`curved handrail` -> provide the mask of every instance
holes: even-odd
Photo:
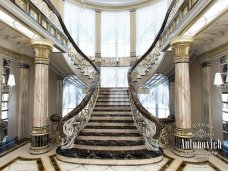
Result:
[[[154,123],[156,127],[156,132],[153,137],[153,138],[157,139],[159,136],[162,126],[158,119],[155,117],[148,111],[143,107],[138,98],[131,75],[134,69],[150,54],[156,45],[160,38],[165,28],[170,14],[176,2],[176,0],[173,0],[167,11],[161,27],[155,39],[150,47],[140,59],[128,70],[128,77],[129,91],[133,100],[134,104],[139,112],[147,119]]]
[[[97,67],[81,50],[76,44],[68,31],[65,25],[61,16],[57,10],[54,6],[50,1],[51,0],[43,0],[47,5],[54,13],[57,17],[64,32],[73,46],[76,50],[85,60],[91,64],[97,73],[92,83],[84,98],[78,106],[73,110],[61,119],[58,126],[60,132],[60,136],[62,137],[66,135],[63,132],[63,126],[65,122],[73,117],[78,115],[86,106],[90,100],[96,89],[99,85],[100,70]]]

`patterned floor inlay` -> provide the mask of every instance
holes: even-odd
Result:
[[[65,171],[183,171],[224,171],[228,171],[228,166],[226,162],[220,159],[219,155],[210,156],[207,161],[202,162],[198,162],[198,161],[192,158],[182,158],[175,155],[169,150],[164,150],[164,156],[162,161],[157,163],[144,165],[126,166],[99,165],[94,165],[76,164],[64,162],[57,159],[55,152],[56,148],[54,148],[48,153],[40,155],[33,155],[29,154],[29,150],[30,144],[27,144],[11,152],[0,158],[0,170],[5,171]],[[22,157],[16,157],[20,155]]]
[[[219,171],[221,170],[209,161],[198,162],[194,162],[182,161],[181,165],[177,168],[177,171],[183,171],[181,170],[190,171],[193,169],[198,170],[214,170]]]
[[[0,170],[5,171],[19,171],[17,170],[24,171],[43,171],[45,170],[42,162],[40,158],[31,159],[29,158],[18,157],[14,159],[1,167],[0,166]]]
[[[57,171],[61,171],[61,170],[58,165],[55,158],[56,155],[51,155],[53,156],[50,156],[51,163],[55,169]]]

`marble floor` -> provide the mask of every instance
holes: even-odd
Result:
[[[198,158],[185,158],[179,157],[175,155],[170,151],[165,149],[164,152],[164,157],[162,161],[154,164],[145,165],[129,166],[123,166],[85,165],[68,163],[60,161],[56,159],[55,154],[56,147],[53,146],[51,151],[47,153],[40,155],[33,155],[29,154],[30,143],[26,142],[5,153],[0,155],[0,170],[7,171],[56,171],[116,171],[161,171],[165,170],[170,171],[182,171],[180,170],[189,171],[211,171],[216,170],[228,171],[228,160],[227,160],[216,154],[209,154],[208,151],[203,151],[204,157],[206,157],[203,162]]]

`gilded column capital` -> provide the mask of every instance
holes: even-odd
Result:
[[[177,37],[172,40],[171,45],[172,49],[174,49],[175,56],[174,59],[175,63],[178,63],[189,62],[189,51],[192,45],[193,39],[190,37]]]
[[[32,46],[36,56],[35,55],[35,60],[36,64],[38,62],[47,62],[47,63],[49,62],[49,58],[50,54],[51,53],[53,48],[53,44],[50,40],[44,39],[33,39],[31,42]]]

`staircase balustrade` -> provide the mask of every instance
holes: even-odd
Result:
[[[143,107],[138,98],[137,93],[137,92],[134,86],[134,82],[136,82],[136,79],[140,78],[142,74],[142,72],[146,72],[147,70],[151,68],[152,65],[154,65],[157,59],[156,54],[160,52],[158,50],[159,44],[159,40],[167,24],[167,22],[170,17],[171,13],[176,6],[176,0],[173,0],[171,4],[166,13],[165,18],[159,31],[154,41],[150,47],[142,57],[130,68],[128,72],[129,94],[130,101],[131,107],[133,114],[134,120],[137,126],[137,127],[142,134],[145,141],[145,144],[148,150],[158,151],[159,149],[159,138],[162,134],[163,135],[163,139],[165,139],[164,132],[166,132],[166,130],[161,128],[167,128],[159,122],[159,120]],[[161,144],[165,144],[168,142],[166,141],[162,142],[161,143]],[[141,68],[145,68],[144,70]]]
[[[58,40],[62,45],[67,46],[69,53],[69,57],[71,57],[73,64],[77,66],[85,76],[88,76],[92,81],[90,86],[82,102],[72,111],[62,118],[59,124],[59,134],[62,139],[62,148],[64,149],[71,148],[74,141],[78,134],[84,127],[88,121],[93,110],[99,92],[100,72],[96,66],[79,48],[74,41],[67,29],[59,13],[54,6],[49,0],[10,0],[42,26],[44,29],[52,34],[54,38]],[[157,151],[159,150],[159,145],[166,145],[169,141],[167,135],[171,129],[174,119],[169,118],[161,120],[155,117],[143,107],[138,98],[134,83],[138,81],[143,76],[156,64],[162,60],[158,55],[160,49],[168,39],[178,24],[199,0],[173,0],[166,14],[160,30],[151,46],[141,58],[139,58],[135,65],[130,68],[128,72],[129,94],[130,102],[134,120],[138,128],[141,132],[144,138],[147,149]]]

